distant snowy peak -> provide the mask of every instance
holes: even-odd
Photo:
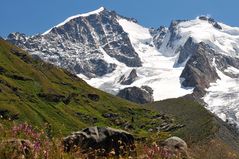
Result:
[[[100,7],[99,9],[86,13],[76,15],[69,17],[64,21],[60,23],[52,28],[43,33],[42,35],[46,35],[47,34],[54,28],[62,26],[74,19],[81,17],[85,17],[96,14],[99,14],[105,10],[105,9],[104,7]]]
[[[160,51],[166,56],[174,56],[179,52],[180,48],[181,47],[185,44],[189,37],[191,37],[195,43],[198,43],[203,42],[210,45],[212,48],[221,53],[236,57],[238,56],[239,48],[238,44],[239,42],[239,28],[231,27],[221,23],[217,22],[213,19],[208,17],[202,16],[200,16],[193,20],[177,20],[172,22],[170,26],[162,44],[160,48]]]

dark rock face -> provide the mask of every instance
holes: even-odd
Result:
[[[137,74],[136,69],[133,69],[127,77],[126,78],[124,74],[122,77],[121,77],[119,82],[121,83],[119,84],[125,85],[129,85],[133,83],[137,78],[138,77]]]
[[[174,42],[181,38],[181,36],[177,34],[177,25],[182,22],[186,21],[187,20],[176,20],[172,21],[169,28],[170,36],[169,40],[167,44],[167,47],[169,47],[173,48],[174,44]]]
[[[162,44],[165,37],[167,33],[168,29],[165,27],[161,26],[160,28],[156,29],[150,29],[150,32],[153,37],[153,41],[156,48],[159,49]]]
[[[130,41],[127,34],[120,25],[117,20],[120,16],[113,11],[109,11],[105,9],[98,14],[94,14],[87,16],[80,16],[67,22],[63,25],[52,28],[49,32],[45,34],[28,37],[26,35],[19,33],[13,33],[8,36],[7,40],[16,45],[30,52],[31,54],[36,55],[42,59],[56,65],[67,69],[76,74],[82,73],[88,77],[102,76],[115,70],[116,64],[112,63],[108,63],[105,61],[103,52],[130,67],[137,67],[141,66],[141,62]]]
[[[77,132],[72,133],[72,135],[65,137],[63,141],[64,151],[67,152],[73,151],[79,149],[83,151],[82,153],[84,153],[88,154],[93,152],[93,153],[97,151],[97,156],[107,156],[112,150],[115,152],[115,156],[123,155],[121,156],[127,155],[132,156],[130,155],[135,155],[135,152],[134,137],[130,134],[128,132],[107,127],[108,128],[102,127],[90,127]]]
[[[93,101],[97,101],[95,102],[99,101],[100,98],[99,95],[95,94],[88,94],[88,98]]]
[[[37,95],[41,98],[45,98],[44,99],[50,102],[58,102],[63,101],[66,97],[60,94],[56,94],[46,93],[40,93]]]
[[[154,101],[152,94],[152,90],[151,88],[149,92],[149,90],[150,86],[148,89],[135,87],[130,87],[126,88],[122,90],[121,89],[117,95],[118,96],[122,98],[126,99],[130,101],[142,104],[149,103]]]
[[[232,72],[230,72],[224,71],[229,67],[233,67],[239,69],[239,58],[228,56],[223,55],[219,54],[215,54],[214,57],[215,55],[215,62],[218,69],[228,76],[232,78],[238,78],[239,76],[239,75]]]
[[[211,24],[214,25],[212,26],[220,30],[223,28],[212,18],[204,16],[200,16],[199,19],[202,20],[207,21]]]
[[[203,43],[200,43],[198,47],[192,55],[191,57],[188,61],[180,77],[181,78],[183,79],[182,84],[182,86],[187,87],[195,87],[208,88],[210,85],[210,83],[215,82],[219,77],[216,72],[216,70],[212,63],[213,61],[213,56],[215,52],[207,45]]]
[[[192,38],[190,37],[189,37],[185,44],[184,45],[184,46],[179,49],[179,55],[178,59],[175,64],[176,67],[181,65],[183,63],[194,53],[195,53],[198,46],[198,44],[194,43]]]
[[[19,114],[15,114],[11,112],[8,110],[4,109],[0,109],[0,119],[7,120],[12,120],[10,121],[15,120],[19,119]]]
[[[92,116],[88,115],[85,114],[80,112],[76,112],[75,115],[80,118],[80,120],[90,124],[94,124],[99,120],[97,118]]]
[[[108,118],[113,119],[119,117],[119,115],[114,113],[105,113],[101,115],[105,118]]]

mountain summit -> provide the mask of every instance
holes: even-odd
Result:
[[[110,11],[104,8],[84,14],[73,16],[42,34],[28,37],[20,33],[13,33],[8,36],[7,40],[16,45],[28,51],[35,57],[37,57],[61,67],[65,68],[81,77],[91,85],[110,93],[116,95],[122,90],[126,90],[127,94],[122,96],[129,96],[133,97],[146,96],[151,100],[160,100],[170,98],[174,98],[191,94],[196,100],[202,100],[207,104],[207,108],[224,120],[234,124],[239,125],[238,93],[239,61],[239,28],[229,26],[216,21],[212,18],[205,16],[200,16],[193,20],[176,20],[171,23],[169,27],[160,27],[157,29],[152,29],[146,28],[138,24],[136,20],[118,15],[115,11]],[[140,89],[129,89],[136,87]],[[132,92],[127,90],[136,90]]]

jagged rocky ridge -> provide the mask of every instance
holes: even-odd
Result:
[[[239,28],[233,27],[220,23],[209,17],[204,16],[198,17],[193,20],[176,20],[171,23],[169,27],[160,27],[157,29],[149,28],[145,28],[139,25],[136,20],[124,17],[119,15],[114,11],[110,11],[104,8],[101,8],[92,12],[71,17],[64,22],[54,27],[45,33],[29,37],[20,33],[13,33],[8,36],[7,40],[20,47],[27,50],[33,55],[41,58],[58,66],[66,68],[84,79],[91,85],[113,94],[117,94],[122,90],[133,87],[141,88],[145,84],[153,89],[152,99],[159,100],[178,97],[193,93],[193,96],[197,99],[203,99],[209,110],[215,113],[225,121],[232,123],[239,123],[239,108],[237,108],[239,87],[237,86],[239,73],[239,63],[238,59],[239,47]]]
[[[43,34],[30,37],[26,37],[24,34],[18,33],[13,33],[8,36],[8,40],[14,44],[21,47],[42,58],[45,60],[64,68],[66,68],[76,74],[80,74],[81,73],[88,77],[102,76],[115,70],[117,65],[104,60],[105,56],[115,57],[114,58],[130,67],[137,67],[141,66],[141,61],[131,44],[129,38],[117,21],[118,15],[114,11],[110,11],[100,8],[95,14],[81,15],[75,18],[70,19],[66,22],[54,27],[47,32]]]

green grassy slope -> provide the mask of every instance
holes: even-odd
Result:
[[[180,136],[182,138],[190,145],[196,144],[197,146],[200,145],[205,148],[211,141],[215,141],[220,144],[229,149],[239,152],[239,140],[238,133],[220,119],[208,111],[201,105],[199,103],[187,98],[179,98],[175,99],[171,99],[157,102],[147,105],[147,107],[151,107],[153,109],[161,112],[162,113],[170,114],[173,117],[180,123],[186,126],[174,132],[173,131],[174,135]]]
[[[138,105],[103,92],[88,85],[82,80],[64,70],[38,60],[34,60],[23,51],[13,46],[2,40],[0,40],[0,114],[2,114],[0,122],[5,122],[9,119],[18,122],[29,122],[35,126],[41,127],[45,122],[50,124],[54,134],[67,134],[72,131],[78,130],[88,126],[99,125],[110,126],[118,128],[124,128],[126,122],[131,127],[129,131],[136,133],[142,134],[153,125],[151,117],[157,113],[147,111]],[[105,113],[117,114],[114,120],[101,116]],[[141,124],[145,124],[147,126],[141,129]],[[156,118],[154,124],[160,123]]]
[[[195,101],[182,98],[177,98],[179,99],[171,99],[153,103],[153,104],[150,105],[155,109],[160,111],[161,112],[165,113],[170,114],[175,117],[176,117],[177,121],[178,121],[185,125],[185,127],[177,131],[176,134],[185,138],[188,138],[188,140],[200,141],[201,139],[205,137],[209,137],[217,131],[218,127],[218,125],[214,123],[214,117],[215,116],[210,113],[202,106],[196,102]]]
[[[92,126],[109,126],[128,130],[136,135],[149,137],[156,140],[155,136],[162,135],[166,137],[171,134],[176,135],[184,139],[193,149],[192,155],[197,154],[195,158],[209,158],[197,155],[199,154],[214,155],[217,151],[211,153],[210,145],[212,140],[220,144],[229,152],[233,150],[239,151],[239,142],[238,135],[226,124],[209,112],[201,105],[194,101],[186,98],[171,99],[157,102],[143,106],[122,99],[106,93],[92,87],[82,80],[74,75],[64,70],[38,60],[34,60],[23,51],[11,45],[3,40],[0,40],[0,125],[8,126],[16,122],[17,123],[27,122],[35,126],[46,129],[52,130],[52,135],[59,136],[66,135],[73,131],[77,131],[85,127]],[[158,127],[166,122],[175,124],[186,125],[182,128],[178,128],[161,134],[150,133],[150,129]],[[166,114],[166,119],[162,119],[162,112]],[[104,117],[105,113],[111,114],[111,117]],[[218,150],[221,147],[212,149]],[[161,118],[157,118],[159,114]]]

